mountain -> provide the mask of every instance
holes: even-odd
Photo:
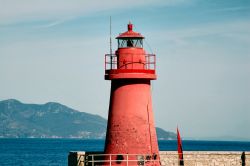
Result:
[[[105,138],[106,130],[107,120],[98,115],[95,115],[75,110],[59,103],[51,102],[44,104],[24,104],[17,100],[13,99],[6,100],[0,101],[0,137],[5,138],[74,138],[103,139]],[[160,128],[156,128],[157,134],[159,139],[176,139],[176,134],[169,132],[167,132]]]
[[[156,131],[158,140],[176,140],[177,136],[176,137],[176,133],[172,132],[168,132],[158,127],[156,127]]]

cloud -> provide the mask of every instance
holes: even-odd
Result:
[[[121,1],[105,0],[107,1],[87,0],[74,0],[70,1],[66,0],[21,0],[23,1],[17,0],[0,0],[0,24],[4,25],[7,24],[19,22],[32,19],[59,19],[63,17],[70,17],[79,15],[83,15],[100,11],[104,11],[114,9],[124,9],[142,6],[165,5],[173,5],[180,4],[186,2],[183,0],[166,0],[168,1],[162,0],[139,0],[135,1],[133,0]]]
[[[42,28],[48,28],[53,27],[60,24],[64,23],[64,22],[68,20],[66,19],[62,20],[60,20],[54,21],[44,25],[40,26]]]
[[[189,44],[192,39],[202,38],[206,39],[204,41],[205,43],[208,39],[207,36],[211,36],[215,39],[217,39],[220,37],[231,38],[232,40],[235,39],[238,41],[242,41],[245,43],[250,43],[250,40],[248,36],[250,35],[250,22],[245,20],[242,20],[238,21],[220,22],[205,24],[189,27],[183,27],[176,29],[165,29],[157,31],[151,32],[154,34],[150,36],[157,36],[159,41],[166,41],[166,40],[176,45],[177,46],[181,46]]]
[[[50,28],[64,23],[72,19],[74,19],[74,17],[70,17],[66,18],[60,19],[53,21],[48,22],[50,23],[39,25],[38,28]]]
[[[239,11],[248,10],[250,9],[250,7],[246,7],[245,5],[245,7],[241,6],[239,7],[229,7],[225,8],[213,9],[208,12],[235,12]]]

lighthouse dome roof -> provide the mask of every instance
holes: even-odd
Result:
[[[139,38],[143,39],[145,37],[143,36],[139,33],[133,31],[133,24],[129,23],[128,26],[128,31],[125,32],[120,34],[120,35],[116,37],[116,39],[129,38]]]

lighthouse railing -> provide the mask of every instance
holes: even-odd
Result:
[[[129,65],[133,66],[132,67],[132,69],[136,69],[134,64],[138,64],[139,63],[144,65],[144,70],[155,70],[156,68],[156,58],[155,54],[142,54],[145,56],[145,60],[134,61],[133,58],[133,56],[141,56],[136,54],[133,55],[131,60],[129,61],[119,61],[117,55],[115,54],[105,54],[105,70],[115,70],[119,69],[118,66],[118,64],[123,64],[124,66]]]
[[[159,157],[158,158],[154,158],[148,154],[90,154],[85,156],[84,162],[84,166],[87,165],[91,166],[104,165],[114,165],[114,163],[116,163],[121,164],[122,162],[126,165],[129,166],[136,165],[140,166],[148,164],[157,164],[157,166],[160,162]]]
[[[118,163],[128,166],[141,165],[156,165],[160,163],[161,166],[179,166],[179,162],[178,155],[177,153],[173,154],[160,154],[156,159],[151,156],[148,154],[106,154],[97,153],[93,154],[84,154],[77,157],[77,166],[89,166],[106,165],[108,166],[115,165]],[[196,166],[209,165],[213,166],[217,165],[232,166],[242,165],[242,161],[240,157],[240,153],[235,154],[227,152],[218,152],[220,153],[212,152],[189,152],[186,154],[184,154],[184,160],[185,166]]]

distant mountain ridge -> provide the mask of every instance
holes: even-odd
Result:
[[[6,100],[0,101],[0,138],[66,138],[73,138],[96,139],[105,139],[107,120],[100,116],[78,111],[68,107],[59,103],[51,102],[44,104],[24,104],[17,100],[13,99]],[[167,132],[160,128],[156,128],[157,134],[159,140],[169,140],[176,139],[176,134],[171,132]]]

